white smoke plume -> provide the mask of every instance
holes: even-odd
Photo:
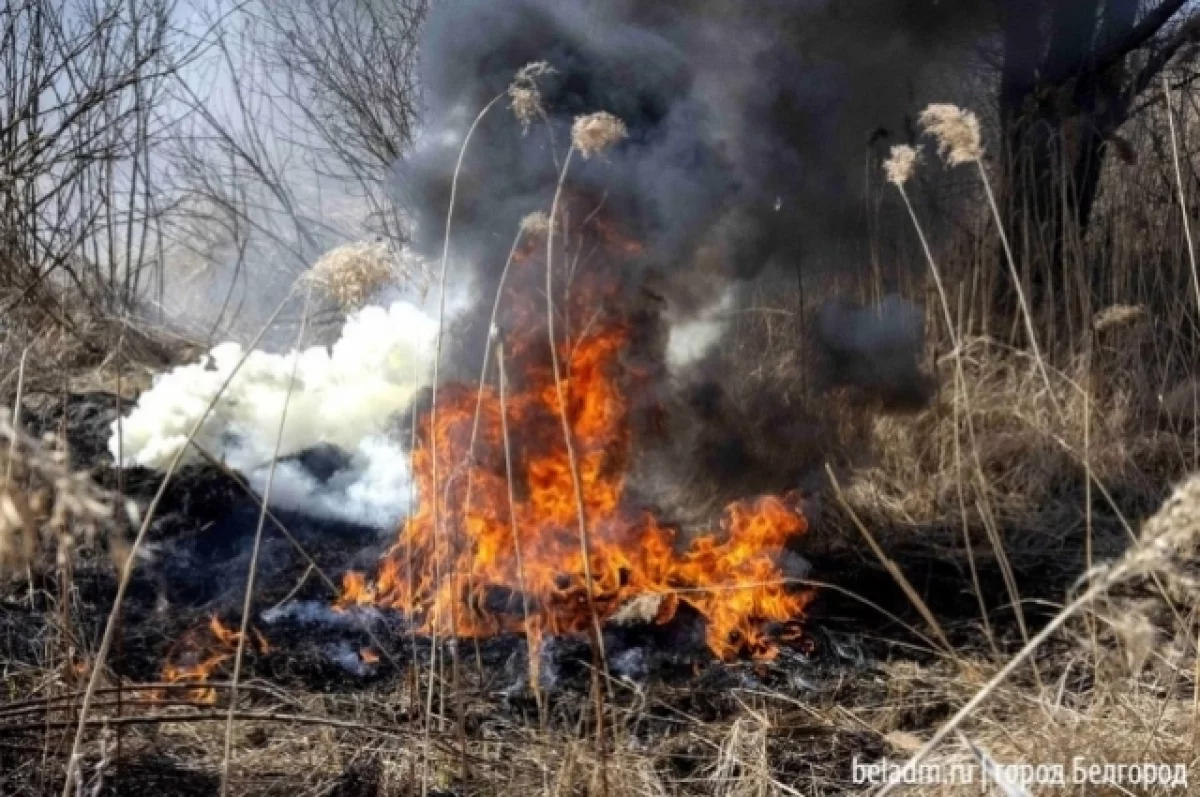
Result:
[[[724,335],[729,323],[729,314],[734,307],[735,299],[733,290],[726,290],[717,300],[694,315],[676,318],[668,311],[669,327],[665,361],[671,374],[677,374],[705,356]]]
[[[263,491],[277,438],[281,413],[287,400],[287,418],[278,452],[281,459],[324,444],[334,446],[350,455],[329,474],[317,475],[293,459],[278,464],[271,494],[275,506],[388,529],[406,512],[411,493],[408,456],[396,434],[388,435],[388,420],[405,410],[415,393],[429,382],[437,323],[413,304],[399,300],[388,307],[368,306],[347,317],[340,339],[330,347],[317,347],[281,354],[253,350],[197,433],[196,444],[246,476],[255,490]],[[115,421],[109,446],[114,459],[121,455],[123,465],[163,470],[187,441],[187,435],[245,352],[238,343],[226,342],[215,347],[202,360],[159,375],[121,424],[121,446]],[[183,462],[195,462],[201,456],[190,446]],[[287,395],[295,367],[295,383]]]

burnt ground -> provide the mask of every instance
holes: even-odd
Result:
[[[539,653],[540,691],[530,690],[526,640],[509,636],[445,643],[413,635],[398,615],[374,611],[330,612],[331,591],[302,555],[335,580],[347,569],[368,570],[389,540],[377,531],[280,512],[275,515],[293,539],[268,523],[253,603],[255,628],[269,641],[266,649],[247,644],[240,710],[274,734],[274,717],[308,717],[317,705],[351,743],[381,736],[416,739],[424,726],[422,700],[414,698],[413,679],[429,672],[432,660],[466,699],[437,697],[442,726],[476,740],[505,728],[547,726],[576,731],[588,724],[593,656],[587,638],[549,638]],[[705,650],[701,623],[684,612],[667,627],[608,628],[604,644],[614,685],[607,697],[614,717],[636,710],[636,721],[624,731],[657,744],[677,731],[680,716],[701,722],[729,722],[754,701],[770,700],[803,716],[802,706],[815,701],[862,705],[887,692],[882,666],[900,661],[937,665],[924,623],[881,563],[861,544],[819,544],[804,553],[814,566],[813,578],[837,587],[821,589],[808,619],[804,650],[787,651],[774,662],[717,662]],[[145,688],[161,679],[163,662],[181,657],[181,640],[216,616],[232,628],[238,623],[258,511],[257,503],[227,474],[211,466],[182,472],[166,494],[150,533],[148,555],[134,573],[109,661],[113,677],[90,715],[97,719],[92,738],[115,734],[122,748],[99,794],[211,794],[217,792],[218,770],[196,765],[160,727],[223,716],[228,668],[217,671],[216,705],[192,705],[187,691]],[[115,592],[115,575],[103,550],[86,551],[68,573],[48,566],[33,572],[33,581],[8,580],[0,597],[0,660],[6,660],[6,706],[0,706],[0,794],[56,794],[85,675],[78,666],[96,648]],[[969,573],[954,548],[955,530],[929,529],[888,550],[941,623],[956,649],[986,646]],[[116,410],[112,396],[91,394],[31,408],[26,423],[37,431],[64,430],[75,465],[92,469],[97,480],[145,504],[158,487],[158,476],[133,470],[119,476],[104,463],[108,425]],[[851,758],[887,752],[875,733],[836,731],[800,719],[776,740],[781,766],[843,768]],[[1019,562],[1026,623],[1033,627],[1052,612],[1037,599],[1058,600],[1072,577],[1070,562]],[[994,563],[980,562],[979,580],[993,610],[989,622],[1001,650],[1018,648],[1022,636],[1013,611],[1005,608],[1003,575]],[[342,761],[313,794],[380,794],[377,757]],[[291,794],[305,780],[283,761],[240,781],[234,793]],[[914,708],[904,724],[923,729],[952,713],[954,706],[934,700]],[[664,759],[679,778],[701,770],[701,757],[681,742],[681,751]],[[483,766],[468,784],[447,775],[446,794],[485,793],[489,775]],[[88,747],[90,761],[98,759],[97,742]],[[250,734],[244,744],[268,743]]]

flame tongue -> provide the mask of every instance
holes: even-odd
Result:
[[[406,611],[429,633],[485,636],[507,631],[560,634],[585,630],[591,622],[572,470],[563,433],[558,394],[549,362],[547,329],[524,291],[506,297],[514,315],[505,326],[516,334],[506,341],[509,388],[504,402],[496,388],[451,384],[439,389],[435,429],[428,413],[420,419],[413,459],[420,509],[407,520],[394,547],[385,555],[374,584],[355,573],[347,574],[339,606],[374,603]],[[706,618],[708,645],[722,659],[744,654],[767,659],[779,650],[766,627],[799,619],[811,595],[787,588],[776,560],[790,540],[808,530],[806,520],[789,499],[767,496],[728,506],[718,531],[698,538],[679,553],[676,530],[627,505],[624,488],[633,446],[628,396],[636,393],[643,375],[627,364],[633,330],[612,285],[601,284],[602,271],[593,267],[573,278],[567,316],[580,331],[559,345],[567,416],[578,465],[596,613],[607,620],[634,596],[662,594],[656,621],[669,621],[684,601]],[[516,281],[531,282],[540,266],[527,254],[517,266]],[[505,420],[513,469],[512,502],[506,469]],[[630,255],[629,241],[605,249]],[[477,406],[480,415],[472,454],[471,446]],[[435,451],[439,484],[432,479]]]
[[[174,645],[168,656],[162,672],[162,680],[167,683],[196,683],[195,687],[186,691],[187,700],[200,703],[215,703],[217,695],[216,690],[205,683],[235,654],[241,634],[237,631],[227,628],[214,613],[207,624],[186,632]],[[268,642],[257,629],[252,629],[246,643],[260,654],[266,654],[271,650]]]

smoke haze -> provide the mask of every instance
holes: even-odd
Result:
[[[730,279],[752,277],[772,263],[792,270],[823,259],[863,235],[863,165],[869,139],[887,129],[892,142],[905,139],[905,115],[913,110],[918,85],[930,65],[987,28],[986,4],[979,0],[950,4],[927,0],[858,0],[754,3],[753,12],[725,3],[678,0],[648,4],[619,0],[590,4],[575,0],[457,0],[433,6],[423,41],[422,79],[427,103],[425,131],[398,174],[398,186],[416,219],[416,245],[430,254],[440,247],[451,177],[463,133],[480,108],[505,90],[519,68],[530,62],[547,61],[555,71],[539,81],[548,118],[525,133],[508,114],[494,111],[482,122],[465,160],[455,215],[454,247],[488,284],[503,263],[502,254],[525,213],[546,209],[574,116],[604,109],[627,123],[630,138],[606,158],[572,165],[572,189],[592,194],[630,235],[647,244],[643,264],[670,301],[685,311],[707,307],[722,296]]]
[[[687,424],[706,431],[706,467],[722,478],[751,470],[746,446],[729,442],[746,430],[728,423],[714,358],[747,281],[771,269],[794,274],[839,260],[844,271],[865,263],[864,165],[869,141],[907,139],[905,123],[926,74],[959,46],[971,44],[990,24],[983,0],[946,3],[935,0],[765,0],[748,9],[714,1],[450,0],[432,5],[420,49],[425,115],[413,149],[396,168],[393,185],[411,218],[414,252],[436,263],[441,256],[455,164],[475,114],[500,95],[466,150],[453,215],[449,290],[465,304],[447,347],[444,379],[477,378],[492,296],[521,218],[548,209],[576,116],[603,109],[624,120],[629,138],[601,157],[572,161],[568,212],[575,223],[600,207],[607,223],[642,247],[615,276],[637,330],[630,356],[639,359],[651,394],[631,398],[648,406],[662,403],[668,382],[691,382]],[[263,487],[292,358],[301,356],[301,385],[290,406],[283,454],[331,443],[349,453],[344,468],[322,479],[296,459],[279,465],[275,503],[385,528],[407,508],[409,475],[404,446],[386,433],[388,418],[405,410],[427,379],[432,320],[394,305],[390,311],[375,306],[351,318],[334,349],[279,356],[256,353],[201,435],[201,442]],[[893,298],[880,315],[840,306],[826,313],[814,339],[839,364],[837,380],[884,391],[891,385],[866,379],[883,359],[894,365],[895,380],[920,404],[926,385],[913,377],[920,348],[920,310]],[[159,467],[182,445],[183,433],[241,350],[218,347],[211,360],[164,376],[125,423],[124,457],[131,464]],[[775,420],[764,472],[795,476],[775,463],[818,436],[783,400],[765,390],[754,415]],[[537,80],[546,115],[526,129],[513,117],[505,94],[518,69],[541,60],[553,70]],[[539,295],[537,285],[509,285],[523,295]]]

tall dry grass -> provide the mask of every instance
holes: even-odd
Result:
[[[1003,253],[984,190],[957,210],[969,219],[961,239],[927,235],[916,260],[892,274],[906,295],[928,299],[928,368],[942,386],[932,406],[916,414],[893,415],[811,378],[814,353],[806,348],[808,321],[833,285],[766,284],[734,317],[712,367],[730,375],[727,411],[749,446],[767,453],[781,429],[758,411],[763,394],[779,399],[818,430],[784,465],[765,456],[765,467],[792,474],[832,464],[855,468],[815,521],[814,556],[858,538],[860,522],[912,594],[883,609],[946,624],[926,602],[938,590],[969,596],[978,616],[940,634],[945,649],[875,661],[860,685],[814,692],[805,700],[748,687],[727,696],[739,709],[714,719],[671,708],[672,695],[614,682],[615,699],[597,703],[601,718],[553,721],[540,693],[537,721],[525,721],[483,696],[470,696],[482,726],[448,737],[432,715],[433,681],[386,695],[288,695],[295,712],[239,719],[239,732],[271,727],[266,745],[224,743],[231,713],[127,739],[126,756],[167,744],[192,766],[214,770],[225,760],[229,783],[246,783],[273,761],[305,761],[305,782],[316,790],[336,782],[351,766],[370,765],[378,794],[433,793],[463,779],[469,757],[474,781],[495,794],[759,795],[868,793],[851,782],[851,756],[904,760],[916,753],[939,765],[988,759],[999,764],[1150,761],[1195,767],[1200,700],[1195,616],[1200,613],[1194,559],[1200,543],[1200,480],[1185,480],[1200,458],[1196,435],[1198,313],[1187,237],[1198,145],[1187,119],[1152,113],[1123,134],[1150,165],[1111,159],[1092,228],[1064,247],[1063,280],[1074,292],[1005,317],[997,310],[998,285],[1015,279],[1031,297],[1035,252]],[[34,512],[77,488],[59,462],[0,421],[0,465],[12,473],[0,494],[0,547],[25,552],[24,534],[45,520]],[[415,738],[379,725],[396,704],[425,705],[426,724]],[[912,577],[925,559],[963,564],[961,580],[928,584]],[[673,500],[707,509],[721,493],[698,478]],[[977,786],[910,786],[910,794],[978,794]],[[907,210],[924,236],[926,204],[914,186]],[[978,571],[999,572],[1003,593],[984,594]],[[1060,794],[1122,793],[1116,788],[1073,783]],[[79,753],[91,719],[83,712],[70,723]],[[86,490],[82,514],[108,506]],[[865,299],[885,292],[882,283],[855,286]],[[1041,346],[1014,346],[1020,326]],[[1160,784],[1133,793],[1176,794]],[[911,158],[904,171],[936,168]],[[905,184],[895,169],[878,180]],[[1021,235],[1024,247],[1040,248],[1033,236]],[[602,745],[588,728],[605,728]],[[1003,623],[1020,627],[1005,638]]]

